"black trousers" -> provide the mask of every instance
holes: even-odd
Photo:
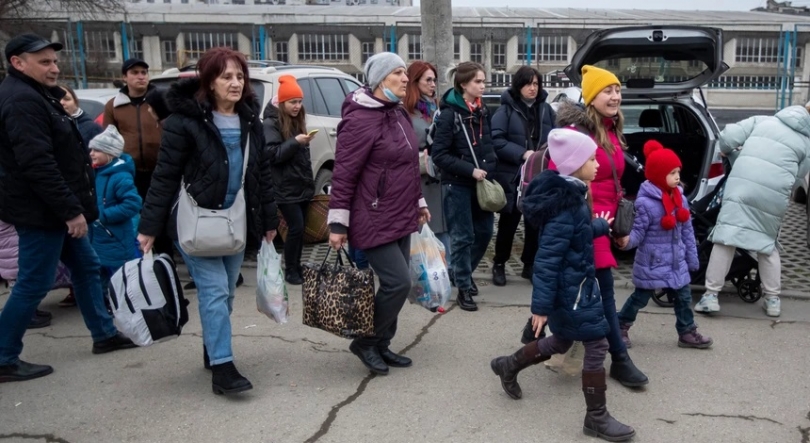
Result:
[[[523,214],[515,206],[511,212],[505,213],[501,213],[498,224],[498,228],[496,236],[494,264],[503,264],[507,262],[511,255],[514,237]],[[538,234],[537,230],[524,222],[525,236],[524,247],[521,256],[521,262],[526,266],[532,267],[538,247]]]
[[[300,265],[304,242],[303,243],[304,230],[306,223],[306,218],[309,202],[285,204],[278,204],[288,228],[288,232],[284,244],[284,257],[285,271],[300,274]]]
[[[374,248],[363,250],[371,267],[378,276],[380,285],[375,297],[375,312],[374,316],[375,336],[355,339],[359,345],[365,347],[376,347],[380,349],[388,349],[397,329],[397,319],[411,289],[411,282],[409,266],[410,252],[410,234],[400,239]]]
[[[147,192],[151,184],[152,172],[148,171],[137,170],[135,176],[134,182],[138,193],[145,203]],[[153,249],[154,253],[157,254],[165,253],[174,258],[173,241],[164,229],[164,232],[155,238]]]

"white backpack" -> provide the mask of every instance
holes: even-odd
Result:
[[[188,321],[188,301],[184,297],[174,263],[168,255],[162,254],[155,258],[150,252],[142,258],[129,261],[111,276],[109,298],[113,312],[115,325],[119,331],[139,346],[148,346],[155,342],[173,339],[180,335],[182,328]]]

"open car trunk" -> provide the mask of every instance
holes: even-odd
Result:
[[[667,102],[628,102],[621,104],[625,120],[623,134],[628,146],[628,152],[637,158],[642,165],[644,164],[643,146],[648,140],[655,139],[665,147],[674,151],[679,157],[683,165],[681,172],[681,180],[685,195],[694,197],[700,185],[702,178],[707,176],[712,160],[715,147],[714,136],[707,133],[695,106],[683,101],[676,100]],[[645,179],[643,172],[638,172],[627,166],[622,177],[622,184],[628,198],[635,198],[641,184]]]

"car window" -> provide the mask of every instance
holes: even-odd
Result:
[[[304,110],[308,113],[314,113],[314,104],[312,91],[309,79],[300,78],[297,79],[298,83],[302,90],[303,94],[303,102]]]
[[[346,96],[339,79],[335,78],[316,78],[315,81],[325,101],[327,111],[327,115],[335,117],[341,117],[341,108]]]
[[[86,99],[82,100],[80,98],[79,106],[90,118],[94,120],[103,113],[104,109],[106,103],[102,103],[98,101],[90,99]]]
[[[344,78],[343,83],[344,89],[347,95],[352,92],[359,88],[361,85],[355,81]]]

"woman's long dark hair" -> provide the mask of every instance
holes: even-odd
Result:
[[[279,122],[279,127],[283,138],[287,139],[292,138],[300,134],[307,134],[306,123],[306,112],[303,103],[297,116],[293,117],[287,112],[285,102],[279,104],[278,108]]]

